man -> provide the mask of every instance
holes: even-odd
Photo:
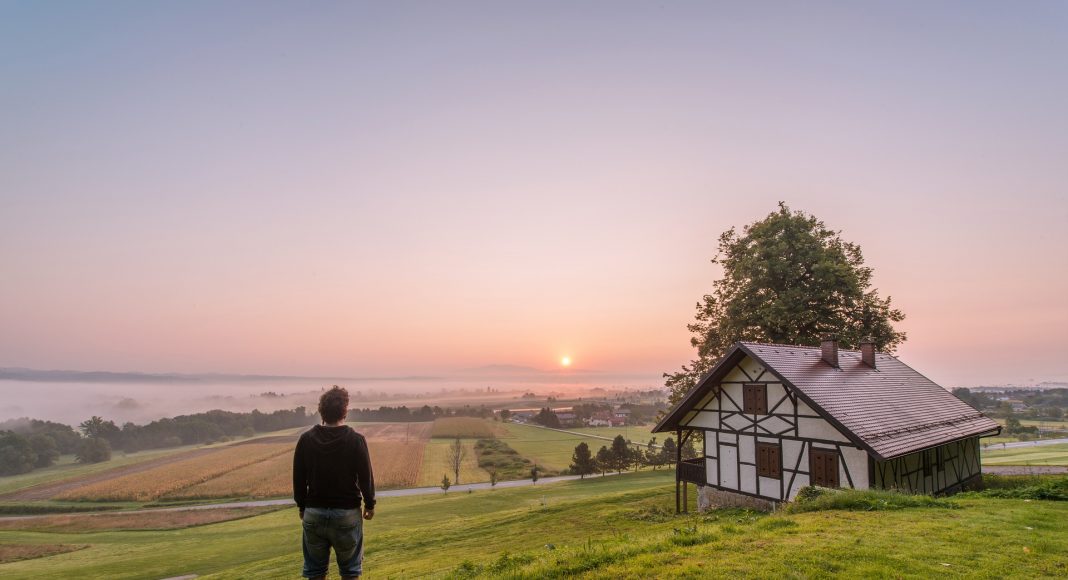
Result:
[[[346,389],[335,386],[321,396],[318,409],[323,423],[302,434],[295,449],[293,468],[294,497],[299,510],[303,528],[304,577],[315,580],[325,579],[328,570],[330,550],[334,550],[340,574],[343,580],[357,579],[362,573],[363,547],[363,519],[370,520],[374,517],[375,493],[369,454],[365,438],[343,423],[348,411],[349,396]],[[363,508],[361,513],[361,495],[363,500]]]

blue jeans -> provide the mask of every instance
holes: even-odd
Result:
[[[313,578],[326,575],[329,565],[330,549],[334,549],[340,576],[359,576],[362,572],[363,548],[363,522],[361,509],[347,509],[307,507],[302,518],[303,536],[302,544],[304,557],[303,576],[307,578]]]

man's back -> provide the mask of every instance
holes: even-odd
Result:
[[[317,425],[301,435],[296,447],[293,466],[294,498],[300,510],[306,507],[357,509],[361,504],[361,496],[366,502],[366,509],[373,510],[375,502],[373,478],[368,450],[365,438],[347,426],[331,426]]]

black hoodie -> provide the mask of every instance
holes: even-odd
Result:
[[[373,510],[376,504],[373,477],[368,450],[365,438],[348,426],[331,427],[317,425],[300,436],[294,453],[293,472],[294,499],[301,510],[307,507],[358,509],[361,504],[361,494],[368,510]]]

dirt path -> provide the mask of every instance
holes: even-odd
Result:
[[[983,466],[982,470],[984,474],[1005,475],[1037,475],[1060,474],[1068,474],[1068,467],[1062,466],[1022,466],[1000,465],[998,466]]]

